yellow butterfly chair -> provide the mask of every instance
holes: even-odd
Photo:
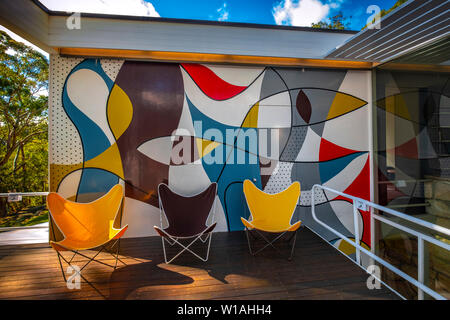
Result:
[[[66,281],[65,274],[61,262],[61,258],[79,274],[90,262],[94,261],[116,269],[120,245],[120,239],[128,228],[128,225],[118,229],[113,226],[116,219],[119,215],[121,211],[124,194],[123,187],[117,183],[108,193],[96,200],[88,203],[79,203],[70,201],[65,199],[56,193],[52,192],[47,196],[47,204],[51,217],[64,236],[64,239],[60,241],[50,241],[50,245],[56,250],[64,280]],[[116,259],[114,267],[106,263],[94,259],[103,251],[110,253]],[[71,262],[77,254],[90,260],[81,268],[72,266]],[[78,251],[99,248],[101,249],[91,258]],[[61,253],[63,251],[70,251],[74,253],[71,259],[67,260]],[[105,248],[111,242],[110,250],[118,243],[115,255]]]
[[[293,239],[293,243],[289,260],[291,260],[293,255],[297,232],[301,224],[301,220],[291,225],[290,221],[295,210],[300,196],[300,182],[293,182],[287,189],[276,194],[269,194],[264,192],[259,189],[249,180],[245,180],[243,184],[243,190],[247,204],[251,214],[251,220],[249,221],[241,217],[241,220],[246,228],[246,233],[250,252],[253,256],[269,246],[279,250],[272,244],[282,237],[285,233],[290,232],[294,233],[289,241]],[[255,252],[252,251],[249,234],[252,230],[256,231],[267,243],[266,245]],[[270,241],[260,231],[271,233],[281,233],[271,241]]]

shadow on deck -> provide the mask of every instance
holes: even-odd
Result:
[[[32,244],[0,246],[0,299],[262,299],[399,299],[387,289],[369,290],[366,286],[367,274],[348,259],[308,229],[303,227],[299,232],[295,254],[293,261],[289,261],[271,248],[267,248],[259,255],[254,257],[249,254],[244,232],[217,233],[213,235],[209,262],[204,263],[196,259],[189,253],[185,253],[170,265],[164,263],[160,237],[154,237],[125,239],[121,240],[121,259],[126,265],[119,264],[116,270],[94,262],[83,270],[83,274],[91,285],[81,281],[81,289],[68,290],[61,275],[56,254],[47,244]],[[112,256],[103,253],[98,257],[107,263],[114,263]],[[286,258],[289,253],[289,248],[285,248]]]

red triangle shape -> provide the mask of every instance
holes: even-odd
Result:
[[[370,175],[370,158],[369,156],[363,168],[360,173],[351,184],[349,187],[342,192],[356,197],[368,200],[370,200],[370,184],[371,180]],[[370,211],[360,211],[364,225],[361,240],[370,247],[371,246],[370,227]],[[342,196],[339,196],[332,200],[344,200],[352,202],[353,201]]]
[[[320,148],[319,153],[319,161],[326,161],[331,160],[352,154],[358,152],[358,151],[350,149],[345,148],[337,145],[325,139],[321,138]]]
[[[395,153],[395,155],[400,156],[407,158],[414,159],[418,159],[418,149],[416,137],[414,137],[414,138],[410,140],[399,146],[395,147],[395,149],[388,149],[387,152],[391,153]]]
[[[222,79],[218,76],[211,70],[205,66],[198,64],[191,64],[181,64],[186,71],[192,78],[199,88],[209,97],[216,100],[226,100],[231,98],[237,95],[247,88],[246,86],[237,86],[229,83]]]

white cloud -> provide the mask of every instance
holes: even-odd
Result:
[[[21,42],[31,47],[35,50],[43,54],[47,59],[49,58],[49,54],[45,51],[36,46],[18,35],[8,29],[3,26],[0,25],[0,30],[5,32],[8,33],[11,38],[19,42]],[[7,52],[9,51],[6,52],[10,54],[13,53],[12,50],[13,49],[8,49],[12,51]]]
[[[340,6],[339,3],[330,3],[330,7],[334,9],[340,8],[338,7]]]
[[[45,5],[49,10],[58,11],[94,13],[111,14],[123,15],[140,16],[160,17],[159,13],[157,12],[152,3],[141,0],[78,0],[74,1],[64,0],[41,0],[41,3]]]
[[[159,17],[160,15],[155,9],[152,3],[141,0],[77,0],[73,1],[67,0],[41,0],[41,3],[49,9],[54,11],[79,12],[113,14]],[[45,55],[48,59],[48,53],[26,40],[2,26],[0,24],[0,30],[7,32],[14,40],[22,42]]]
[[[228,4],[224,3],[223,6],[216,10],[219,14],[218,21],[224,21],[228,20],[229,16],[229,11],[226,9],[227,5]]]
[[[294,2],[290,0],[284,0],[274,7],[272,13],[276,24],[281,25],[304,26],[310,27],[312,23],[316,23],[322,20],[328,16],[330,9],[330,4],[324,4],[318,0],[300,0]]]
[[[328,1],[331,8],[334,9],[338,9],[342,4],[345,0],[336,0],[334,1]]]

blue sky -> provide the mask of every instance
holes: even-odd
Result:
[[[211,20],[217,20],[226,12],[228,13],[225,21],[238,22],[243,22],[267,24],[277,24],[274,15],[278,7],[281,10],[286,7],[286,1],[262,0],[211,0],[207,1],[179,0],[149,0],[153,5],[159,14],[163,17]],[[348,20],[350,23],[349,28],[353,30],[359,30],[366,24],[366,20],[371,15],[365,12],[369,5],[377,5],[382,9],[387,9],[391,7],[395,4],[396,0],[385,0],[381,1],[371,0],[315,0],[324,6],[328,6],[328,14],[324,17],[330,17],[341,11],[348,17],[353,16]],[[295,10],[302,1],[296,1],[292,0],[291,10],[295,16]],[[298,24],[302,24],[302,22],[296,23],[291,19],[287,19],[282,23],[287,25]],[[308,11],[299,9],[298,15],[302,15],[302,11]],[[313,12],[303,12],[307,15],[313,15]]]
[[[352,30],[360,30],[365,24],[370,15],[366,12],[369,5],[376,5],[383,9],[389,9],[397,0],[41,0],[42,3],[52,10],[76,12],[92,12],[114,14],[136,15],[149,16],[220,21],[257,23],[262,24],[278,24],[300,26],[311,26],[311,23],[325,20],[341,11],[348,19],[349,24],[348,28]]]
[[[365,25],[370,14],[366,13],[368,6],[376,5],[383,9],[390,9],[397,0],[260,0],[40,0],[49,10],[73,12],[84,12],[129,15],[174,18],[265,24],[272,24],[302,26],[311,26],[311,23],[325,20],[341,10],[350,23],[347,29],[354,30],[359,30]],[[28,45],[48,57],[46,52],[0,25],[0,30],[8,32],[11,37]]]
[[[84,12],[129,15],[173,18],[252,23],[263,24],[303,26],[311,26],[311,23],[325,20],[341,11],[350,23],[347,29],[359,31],[365,24],[370,15],[366,9],[371,5],[376,5],[382,9],[389,9],[395,4],[396,0],[40,0],[49,10],[73,12]],[[9,33],[14,39],[23,42],[48,56],[46,52],[0,25],[0,29]]]

